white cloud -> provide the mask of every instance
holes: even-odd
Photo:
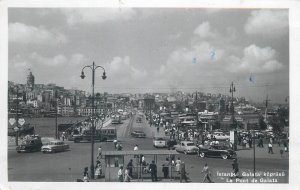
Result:
[[[126,56],[124,58],[118,57],[114,57],[112,61],[110,63],[109,70],[106,71],[109,73],[110,73],[111,78],[122,78],[122,80],[125,80],[131,78],[137,80],[143,79],[143,78],[147,76],[147,72],[145,70],[141,70],[132,65],[130,61],[130,57]]]
[[[85,63],[87,59],[86,58],[84,55],[78,53],[74,54],[71,55],[67,57],[67,56],[61,54],[53,56],[54,57],[46,57],[34,52],[29,55],[29,61],[35,64],[44,65],[52,67],[67,66],[73,66],[74,64],[77,65]]]
[[[289,26],[288,17],[288,11],[286,10],[261,10],[257,11],[252,11],[250,16],[247,21],[244,27],[245,30],[247,34],[259,34],[268,36],[272,37],[273,36],[281,35],[288,32],[288,24]]]
[[[204,64],[208,62],[215,62],[219,60],[223,57],[225,51],[219,48],[214,48],[209,42],[203,41],[202,42],[195,44],[192,46],[188,48],[183,48],[173,51],[170,55],[169,62],[178,62],[191,64]],[[213,51],[214,52],[214,56],[212,58],[212,56]],[[196,63],[195,63],[194,59],[196,59]]]
[[[38,27],[26,25],[25,24],[16,22],[17,23],[10,23],[9,26],[9,41],[12,42],[28,44],[36,44],[51,45],[55,45],[59,43],[65,43],[67,42],[67,38],[62,34],[58,33],[59,32],[50,31],[42,27]]]
[[[210,23],[206,21],[207,22],[204,22],[197,27],[194,31],[194,35],[195,34],[202,38],[212,38],[217,36],[217,34],[211,30]]]
[[[244,54],[242,58],[241,58],[234,56],[229,57],[229,61],[230,67],[228,67],[228,71],[239,72],[263,73],[273,72],[281,69],[285,66],[281,63],[276,60],[276,51],[270,47],[261,48],[253,44],[244,49]]]
[[[100,9],[88,8],[83,8],[79,9],[65,9],[63,10],[63,14],[65,14],[68,24],[73,25],[79,23],[102,23],[106,21],[111,21],[120,19],[121,20],[128,20],[135,16],[136,15],[136,11],[130,8],[121,8],[123,9],[115,8],[104,8]]]

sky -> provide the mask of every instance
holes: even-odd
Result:
[[[35,77],[35,83],[40,84],[55,83],[68,89],[75,88],[91,92],[91,70],[84,69],[86,77],[83,81],[80,76],[83,67],[94,63],[105,68],[107,76],[107,80],[102,80],[101,76],[103,72],[100,68],[96,70],[95,92],[102,92],[117,93],[126,92],[133,93],[182,91],[191,92],[199,91],[204,92],[228,94],[231,81],[236,87],[235,96],[243,96],[252,101],[261,102],[265,99],[267,94],[271,102],[283,103],[289,94],[289,26],[288,9],[222,9],[186,8],[9,8],[8,14],[9,50],[8,80],[19,83],[25,83],[29,68]]]

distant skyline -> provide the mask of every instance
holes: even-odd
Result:
[[[34,8],[9,8],[9,51],[8,80],[19,83],[26,83],[26,77],[30,68],[35,76],[36,83],[55,83],[68,89],[75,88],[91,92],[91,70],[85,70],[86,78],[83,80],[79,77],[83,66],[92,64],[93,60],[97,64],[105,67],[108,78],[104,82],[101,78],[102,70],[97,70],[95,91],[114,93],[128,92],[132,93],[184,91],[191,92],[197,90],[203,92],[229,94],[229,87],[231,82],[235,82],[236,90],[235,96],[243,96],[256,102],[262,102],[267,94],[272,101],[282,103],[289,94],[289,42],[288,9],[190,9],[178,8],[174,9],[152,8],[95,8],[91,9],[85,8]]]

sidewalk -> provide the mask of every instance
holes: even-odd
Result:
[[[279,147],[277,144],[273,144],[273,150],[274,154],[270,154],[268,153],[268,149],[267,144],[264,144],[264,148],[255,147],[255,156],[256,158],[273,159],[289,159],[289,152],[283,152],[283,154],[281,157],[280,150],[284,150],[284,148],[283,146]],[[242,149],[242,147],[240,146],[238,146],[238,150],[236,152],[238,157],[243,158],[253,158],[253,148],[249,149]]]

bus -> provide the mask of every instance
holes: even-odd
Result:
[[[109,126],[99,129],[97,129],[95,130],[94,141],[100,141],[98,142],[108,141],[112,141],[115,139],[117,139],[117,132],[115,127],[111,126]],[[82,133],[74,134],[73,137],[74,142],[77,143],[82,142],[91,141],[91,136],[92,138],[91,131],[92,130],[84,130]]]
[[[121,116],[116,114],[114,115],[112,115],[111,118],[111,124],[121,124]]]

